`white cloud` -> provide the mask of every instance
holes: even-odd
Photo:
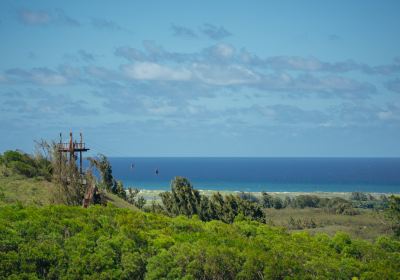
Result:
[[[95,78],[103,80],[111,80],[117,78],[118,78],[118,74],[115,72],[111,70],[107,69],[103,67],[93,66],[87,66],[89,67],[85,67],[85,71],[91,78]]]
[[[36,11],[25,9],[23,9],[18,12],[18,16],[21,22],[28,25],[42,25],[47,24],[51,21],[51,17],[50,14],[44,11]]]
[[[248,84],[255,83],[259,81],[259,76],[255,73],[248,69],[239,65],[229,65],[223,66],[219,65],[195,64],[193,64],[193,71],[198,79],[206,84],[223,86],[224,85],[231,85]]]
[[[196,38],[197,36],[197,34],[191,29],[187,27],[173,24],[172,23],[171,28],[173,32],[173,35],[177,37],[190,38]]]
[[[390,81],[389,81],[385,83],[386,88],[394,92],[400,93],[400,79],[395,79]]]
[[[380,111],[382,112],[378,112],[378,114],[377,114],[379,119],[384,120],[389,120],[393,119],[394,115],[393,112],[389,111]]]
[[[63,85],[67,83],[68,82],[66,78],[63,76],[59,74],[55,73],[48,73],[37,71],[39,72],[33,72],[32,75],[32,80],[37,83],[43,85]]]
[[[207,36],[211,39],[215,40],[219,40],[232,35],[231,33],[222,26],[219,26],[219,27],[212,24],[206,23],[201,27],[201,31]]]
[[[235,51],[235,50],[232,46],[227,44],[221,44],[223,43],[216,45],[214,49],[216,54],[220,56],[221,57],[228,58],[233,56]]]
[[[153,115],[169,115],[177,112],[178,110],[178,108],[173,106],[168,106],[168,105],[166,106],[156,106],[148,108],[149,113]]]
[[[5,83],[7,80],[5,76],[0,74],[0,83]]]
[[[259,86],[263,89],[283,91],[294,93],[319,93],[326,94],[327,97],[332,96],[338,96],[348,98],[366,98],[371,94],[376,92],[376,87],[368,82],[362,82],[349,78],[338,76],[323,76],[319,77],[308,74],[304,74],[296,76],[291,76],[285,73],[280,73],[278,74],[272,74],[263,76],[262,80]]]
[[[155,63],[149,62],[139,62],[130,65],[126,65],[122,66],[122,70],[124,74],[128,77],[132,79],[141,80],[175,80],[179,81],[190,80],[192,76],[191,72],[185,68],[175,69]]]
[[[102,18],[94,18],[91,20],[92,26],[98,29],[116,31],[123,30],[123,28],[117,23],[111,20],[106,19]]]
[[[394,121],[398,122],[400,119],[400,104],[392,103],[394,104],[388,104],[387,106],[377,113],[378,118],[383,121]]]
[[[17,13],[18,18],[20,22],[26,25],[37,26],[43,25],[47,25],[53,23],[60,24],[77,27],[81,25],[78,21],[66,15],[64,11],[60,9],[53,11],[47,12],[49,11],[44,11],[25,9],[20,9]]]
[[[266,63],[270,66],[276,69],[287,69],[294,70],[313,71],[320,70],[323,66],[323,64],[317,59],[312,57],[310,58],[306,58],[294,56],[277,56],[275,57],[271,57],[266,60]]]
[[[43,68],[33,68],[29,70],[25,70],[17,68],[8,70],[6,72],[6,79],[10,80],[10,82],[14,82],[19,83],[27,82],[42,85],[64,85],[68,83],[67,77],[61,73],[47,68],[41,67]]]

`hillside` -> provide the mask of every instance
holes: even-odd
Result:
[[[94,160],[96,164],[105,166],[106,170],[101,170],[99,174],[104,175],[109,179],[105,185],[103,181],[99,181],[91,175],[93,171],[87,172],[83,175],[79,173],[75,162],[67,164],[66,158],[58,158],[59,154],[51,145],[46,142],[42,142],[43,151],[33,155],[25,153],[19,150],[9,150],[0,155],[0,204],[14,203],[16,202],[26,205],[41,205],[58,204],[62,202],[74,205],[81,205],[85,193],[90,182],[96,182],[96,185],[101,184],[101,203],[105,204],[110,203],[117,207],[137,210],[138,208],[131,203],[127,203],[127,196],[122,184],[113,178],[111,168],[106,157],[102,157],[103,162]],[[73,193],[73,200],[64,200]],[[53,175],[58,173],[58,177]],[[85,181],[87,185],[81,183]],[[110,172],[105,175],[104,172]]]
[[[30,178],[20,175],[12,175],[7,177],[3,176],[0,176],[0,205],[5,204],[19,202],[25,205],[49,205],[54,203],[55,187],[53,183],[42,179],[43,178]],[[127,202],[116,195],[105,191],[104,195],[107,202],[112,204],[116,207],[121,208],[125,208],[133,210],[139,210],[135,206]]]

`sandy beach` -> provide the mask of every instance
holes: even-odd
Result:
[[[267,192],[270,194],[278,197],[283,199],[286,197],[295,197],[301,195],[314,195],[319,197],[328,198],[338,197],[346,199],[350,198],[352,192]],[[162,190],[156,190],[140,189],[139,195],[143,196],[148,201],[156,200],[156,201],[160,200],[159,194],[166,191]],[[214,193],[220,192],[223,195],[234,194],[238,194],[242,192],[238,191],[227,191],[205,190],[198,190],[203,195],[211,196]],[[382,195],[389,195],[392,193],[367,193],[372,195],[373,197],[378,198]],[[250,194],[256,197],[261,197],[262,193],[260,192],[245,192],[246,194]]]

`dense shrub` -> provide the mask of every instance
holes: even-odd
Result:
[[[18,174],[23,175],[27,177],[33,177],[37,175],[38,173],[36,168],[26,163],[19,161],[12,161],[7,164],[7,165],[13,172]]]
[[[198,190],[194,189],[188,179],[181,177],[176,177],[171,183],[171,192],[164,192],[160,194],[165,213],[171,216],[183,215],[190,217],[197,214],[201,220],[205,221],[216,220],[220,220],[231,224],[239,214],[240,214],[248,218],[260,221],[264,221],[264,213],[258,203],[253,201],[247,197],[243,198],[243,194],[235,195],[229,195],[223,196],[219,193],[215,193],[209,198],[200,194]]]
[[[282,199],[278,198],[280,197],[275,197],[273,200],[273,207],[276,209],[282,209],[284,205]]]
[[[249,192],[241,192],[237,195],[241,198],[245,200],[247,200],[253,202],[259,202],[259,201],[258,197],[253,194]]]
[[[350,215],[355,215],[359,214],[359,211],[353,208],[352,203],[347,200],[342,198],[336,197],[331,199],[327,199],[327,200],[324,207],[329,212],[337,214]]]
[[[367,194],[366,194],[362,192],[352,192],[351,195],[350,199],[352,200],[361,201],[367,201],[368,199],[368,198]]]
[[[262,192],[261,203],[261,205],[265,208],[272,208],[273,206],[273,197],[269,194],[265,192]]]
[[[5,173],[17,174],[32,178],[32,177],[41,176],[50,181],[52,170],[50,161],[40,156],[35,157],[20,151],[7,151],[1,156],[0,165],[4,165],[7,170]]]
[[[400,196],[391,195],[389,199],[389,207],[386,213],[388,218],[391,223],[391,226],[395,236],[400,237]]]
[[[312,195],[299,195],[293,199],[291,205],[296,208],[304,208],[308,207],[315,208],[319,207],[320,199],[318,196]]]
[[[288,221],[287,226],[288,229],[297,230],[305,229],[310,228],[315,228],[318,226],[312,218],[308,219],[309,218],[301,219],[295,219],[292,217],[290,217]]]
[[[280,209],[288,207],[297,208],[320,208],[325,209],[328,213],[347,215],[356,215],[360,213],[358,209],[354,209],[352,202],[342,198],[337,197],[329,198],[319,197],[315,195],[301,195],[291,198],[287,197],[283,200],[277,196],[273,196],[265,192],[262,192],[261,197],[258,203],[264,208],[271,208]],[[372,203],[378,204],[382,203],[382,200],[377,200]]]
[[[0,208],[0,279],[181,279],[351,279],[356,276],[360,279],[400,279],[400,247],[398,241],[385,237],[379,239],[375,244],[364,241],[351,239],[348,235],[339,233],[333,238],[323,235],[312,236],[305,232],[290,234],[283,229],[270,227],[264,224],[239,218],[232,224],[226,224],[219,221],[202,222],[195,215],[192,219],[181,216],[172,218],[157,214],[130,211],[126,209],[94,206],[84,210],[80,207],[54,206],[39,208],[25,208],[20,205],[9,205]]]
[[[287,197],[283,202],[282,199],[276,196],[275,197],[265,192],[262,192],[261,196],[261,200],[259,201],[260,205],[264,208],[270,208],[281,209],[286,207],[289,205],[290,201],[288,201],[288,199],[290,200],[290,198]]]
[[[3,160],[6,164],[13,161],[24,161],[24,158],[23,153],[22,153],[18,151],[13,151],[9,150],[9,151],[4,152],[3,156]]]

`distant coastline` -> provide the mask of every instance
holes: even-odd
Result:
[[[286,193],[289,194],[304,194],[323,194],[325,193],[330,194],[334,193],[339,194],[350,194],[353,192],[361,192],[379,194],[396,194],[400,193],[400,185],[390,185],[346,184],[328,184],[324,185],[304,184],[286,183],[288,184],[248,183],[223,182],[215,183],[209,183],[205,182],[199,183],[195,181],[192,181],[193,186],[197,189],[206,192],[237,193],[243,192],[256,194],[263,192],[282,194]],[[166,191],[170,190],[170,183],[167,179],[165,182],[144,182],[122,181],[126,188],[136,188],[145,191]]]
[[[346,199],[350,199],[352,192],[268,192],[268,194],[284,199],[286,196],[291,198],[302,195],[313,195],[317,196],[321,198],[329,198],[338,197]],[[143,196],[148,201],[156,200],[156,201],[160,200],[159,194],[167,190],[158,190],[140,189],[139,194]],[[203,195],[211,196],[214,193],[220,192],[222,195],[235,194],[239,194],[243,192],[239,191],[228,191],[224,190],[220,191],[214,190],[201,190],[200,188],[199,192]],[[388,196],[392,194],[397,194],[400,192],[394,193],[384,193],[370,192],[369,194],[378,199],[382,195]],[[261,197],[262,193],[260,192],[245,192],[246,194],[250,194],[256,197]]]
[[[139,189],[154,190],[169,190],[171,181],[176,175],[188,178],[196,189],[215,191],[274,192],[304,192],[308,193],[341,192],[395,193],[400,193],[400,158],[163,158],[110,158],[114,176],[122,181],[125,187],[135,187]]]

